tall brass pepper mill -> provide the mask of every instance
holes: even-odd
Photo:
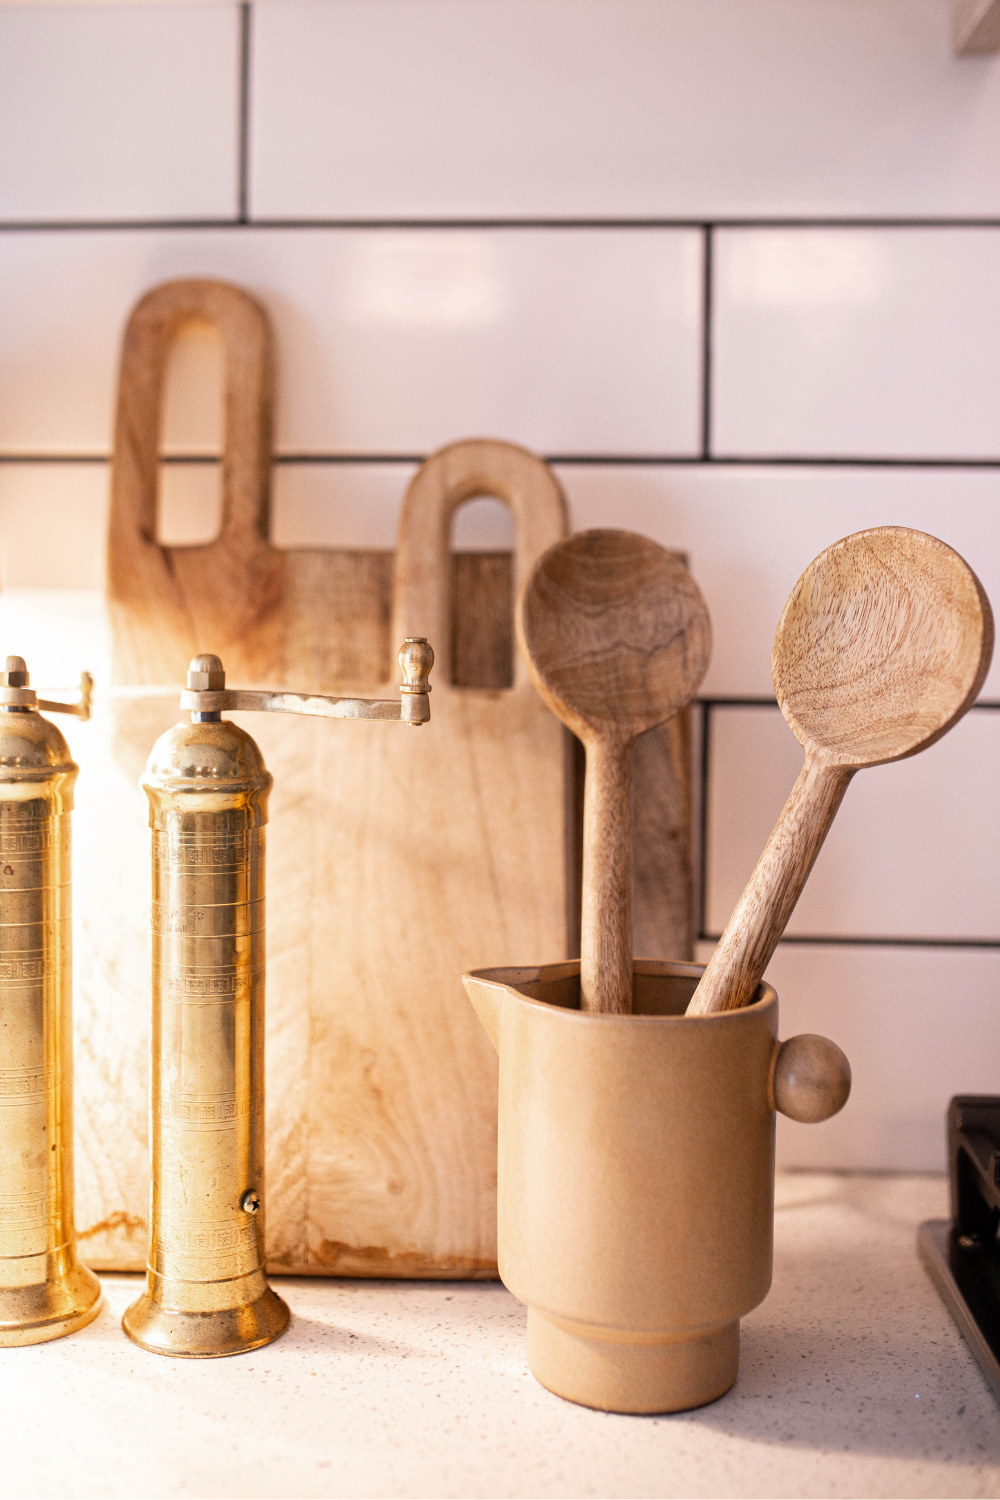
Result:
[[[194,658],[180,704],[192,716],[163,735],[153,749],[142,784],[150,801],[153,886],[153,1002],[151,1078],[151,1242],[146,1290],[123,1315],[124,1331],[144,1349],[173,1356],[208,1357],[245,1352],[278,1338],[289,1322],[288,1306],[268,1287],[264,1270],[264,830],[271,779],[257,745],[245,731],[220,717],[224,710],[284,712],[334,718],[395,720],[418,726],[430,719],[428,692],[433,652],[425,639],[408,639],[398,653],[404,679],[400,699],[366,700],[226,688],[223,664],[215,655]]]
[[[99,1311],[101,1295],[98,1279],[78,1260],[73,1214],[70,818],[78,769],[58,728],[40,716],[39,708],[89,718],[91,678],[84,673],[78,706],[37,700],[23,658],[10,656],[0,677],[0,1347],[32,1344],[63,1336],[87,1325]]]

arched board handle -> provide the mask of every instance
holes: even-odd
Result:
[[[451,620],[452,615],[450,534],[454,514],[465,501],[482,496],[505,502],[514,515],[516,533],[514,587],[517,596],[543,552],[567,534],[567,506],[557,479],[543,460],[521,446],[497,440],[473,439],[449,444],[427,459],[415,475],[404,498],[397,543],[395,574],[393,636],[422,635],[434,643],[437,663],[436,688],[443,692],[452,681]],[[526,670],[518,657],[515,662],[515,686],[528,688]]]
[[[124,335],[119,382],[112,477],[108,556],[108,596],[114,639],[115,678],[124,683],[177,681],[178,665],[203,650],[222,651],[240,680],[272,679],[280,674],[280,621],[284,572],[282,555],[269,542],[272,338],[266,312],[247,292],[221,281],[188,278],[163,284],[146,294],[133,309]],[[219,537],[205,546],[163,547],[155,538],[163,387],[171,345],[186,324],[210,323],[220,333],[224,354],[224,448],[222,464],[222,523]]]

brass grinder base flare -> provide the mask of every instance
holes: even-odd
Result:
[[[180,1358],[214,1358],[249,1352],[271,1342],[282,1334],[289,1324],[290,1312],[283,1300],[267,1285],[262,1272],[259,1279],[264,1289],[257,1298],[238,1307],[222,1311],[199,1313],[170,1308],[158,1303],[150,1293],[144,1293],[127,1311],[123,1318],[123,1329],[132,1341],[149,1352]]]
[[[396,700],[367,700],[226,688],[224,665],[215,655],[194,658],[180,705],[191,714],[155,744],[142,783],[149,801],[152,835],[153,931],[151,1089],[151,1239],[146,1290],[123,1316],[123,1329],[135,1343],[152,1352],[178,1357],[215,1357],[253,1350],[278,1337],[289,1323],[289,1308],[266,1284],[264,1218],[264,912],[267,803],[272,781],[256,743],[240,726],[222,719],[223,711],[252,710],[346,719],[384,719],[419,726],[430,720],[428,675],[434,654],[424,639],[411,639],[399,652],[404,682]]]
[[[28,1345],[61,1337],[87,1326],[101,1309],[99,1280],[78,1259],[73,1214],[70,821],[77,770],[61,732],[38,712],[38,701],[22,658],[9,656],[0,678],[0,1348]],[[46,709],[89,716],[89,678],[82,685],[85,705],[45,704]]]
[[[151,1238],[146,1292],[124,1313],[123,1329],[133,1341],[151,1352],[178,1357],[216,1357],[249,1351],[277,1338],[289,1322],[289,1309],[267,1286],[264,1268],[264,889],[267,804],[272,781],[257,745],[243,729],[213,711],[207,722],[181,722],[156,741],[141,785],[147,794],[152,835]],[[220,663],[211,669],[212,683],[224,680]]]

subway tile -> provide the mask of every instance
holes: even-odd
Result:
[[[903,525],[935,534],[958,550],[976,571],[996,607],[1000,602],[1000,472],[716,466],[564,466],[557,468],[569,499],[573,528],[614,525],[642,532],[666,545],[688,550],[694,575],[705,595],[713,621],[713,657],[702,691],[713,696],[771,696],[771,649],[781,610],[796,580],[819,552],[843,536],[874,525]],[[985,696],[1000,697],[1000,659],[995,659],[984,687]]]
[[[110,664],[103,594],[94,588],[6,587],[0,591],[0,655],[17,654],[25,658],[31,677],[31,685],[51,698],[70,701],[83,671],[89,671],[95,680],[95,703],[110,681]],[[59,717],[58,725],[69,741],[74,758],[80,760],[79,750],[86,752],[93,737],[93,726],[72,718]]]
[[[0,219],[13,221],[192,218],[230,217],[236,214],[238,181],[239,47],[238,6],[231,3],[200,6],[26,5],[0,8]]]
[[[836,1042],[849,1057],[853,1077],[851,1098],[837,1117],[818,1125],[803,1125],[778,1116],[778,1159],[780,1166],[893,1171],[941,1171],[946,1167],[945,1116],[950,1098],[957,1093],[995,1093],[1000,1069],[1000,1030],[996,1023],[997,994],[1000,990],[1000,954],[994,951],[780,945],[767,974],[779,994],[781,1039],[803,1032],[821,1033]],[[700,944],[699,961],[705,962],[712,948]]]
[[[716,235],[714,319],[712,445],[718,456],[787,455],[974,458],[1000,455],[1000,369],[995,356],[1000,337],[1000,230],[939,228],[905,229],[778,229],[725,230]]]
[[[654,466],[556,465],[575,529],[612,525],[643,532],[665,545],[686,549],[713,618],[713,659],[701,690],[709,696],[771,696],[770,663],[774,632],[788,593],[812,558],[838,537],[874,524],[901,524],[938,534],[968,558],[994,601],[1000,600],[1000,475],[989,472],[735,468],[700,465]],[[0,586],[65,583],[73,587],[94,587],[102,579],[107,475],[103,466],[0,464]],[[278,464],[273,475],[273,539],[278,546],[393,547],[401,501],[414,467],[410,464]],[[212,465],[167,464],[161,469],[160,538],[175,543],[202,541],[215,532],[218,512],[218,469]],[[505,546],[510,534],[496,514],[466,506],[457,517],[453,543],[459,548]],[[984,696],[1000,698],[1000,664],[996,662],[986,680]]]
[[[809,0],[470,0],[337,0],[264,0],[254,10],[252,210],[261,216],[846,215],[997,214],[1000,204],[995,145],[1000,122],[1000,59],[954,59],[945,0]]]
[[[416,466],[411,464],[311,464],[277,465],[273,471],[272,540],[282,548],[330,547],[393,550],[401,501]]]
[[[713,657],[702,691],[711,696],[771,696],[771,647],[778,618],[794,582],[816,554],[841,536],[874,524],[903,524],[940,535],[969,559],[994,601],[1000,597],[1000,475],[987,472],[734,468],[699,465],[653,466],[557,465],[575,528],[608,525],[641,531],[665,545],[687,549],[713,621]],[[93,587],[103,574],[106,474],[102,466],[0,464],[0,527],[17,540],[16,550],[0,545],[0,587],[9,568],[10,578],[40,585],[58,578],[75,587]],[[278,464],[273,475],[273,539],[278,546],[393,547],[401,501],[414,467],[410,464]],[[162,468],[159,533],[163,541],[194,542],[215,534],[218,511],[218,470],[213,466],[169,464]],[[453,541],[458,548],[506,546],[510,531],[470,505],[459,512]],[[988,676],[983,694],[1000,698],[1000,662]]]
[[[946,737],[921,754],[892,765],[870,768],[855,776],[787,927],[792,935],[1000,939],[1000,846],[994,832],[1000,824],[1000,709],[971,711]],[[716,708],[711,717],[705,929],[722,932],[802,766],[803,751],[777,708]]]
[[[8,463],[0,463],[0,590],[92,590],[104,587],[109,507],[109,466],[104,463]],[[189,545],[210,541],[218,532],[221,516],[220,467],[214,462],[161,465],[157,535],[165,545]]]
[[[221,465],[211,462],[160,464],[157,515],[157,538],[163,545],[178,546],[203,544],[211,541],[219,534],[222,518]]]
[[[277,546],[285,548],[350,548],[394,550],[396,542],[402,498],[417,466],[410,464],[309,464],[276,465],[273,476],[272,539]],[[458,510],[453,522],[452,545],[456,551],[508,550],[513,544],[513,526],[509,510],[497,500],[471,499]]]
[[[0,464],[0,598],[10,589],[92,590],[103,587],[108,509],[108,476],[105,464]]]
[[[699,446],[701,241],[695,231],[284,231],[247,229],[225,231],[25,233],[0,238],[0,270],[8,296],[0,336],[0,450],[103,453],[110,448],[119,345],[128,312],[145,290],[175,276],[216,276],[245,287],[266,305],[274,326],[277,360],[275,441],[279,452],[424,453],[458,437],[496,434],[546,452],[694,454]],[[209,451],[218,435],[199,398],[176,399],[166,447]],[[193,340],[182,359],[200,391],[208,389],[213,356],[208,341]]]
[[[223,431],[223,356],[221,339],[216,329],[206,324],[192,324],[180,330],[169,351],[162,398],[160,446],[164,454],[215,456],[221,452]]]

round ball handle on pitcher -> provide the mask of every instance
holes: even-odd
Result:
[[[849,1061],[841,1049],[827,1038],[813,1034],[801,1034],[775,1046],[769,1089],[771,1107],[794,1120],[805,1123],[819,1123],[835,1115],[845,1104],[850,1094],[852,1077]]]

